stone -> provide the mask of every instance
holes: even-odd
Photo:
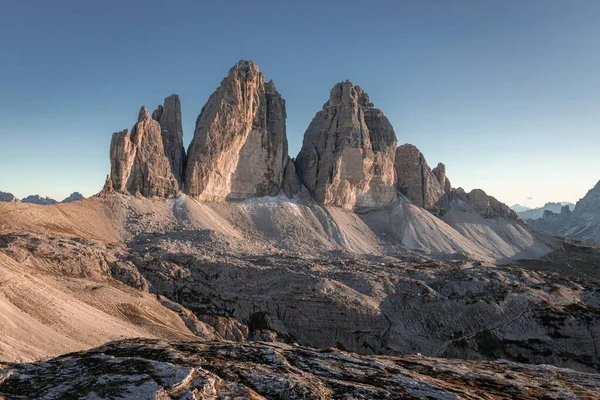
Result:
[[[436,174],[430,169],[423,155],[418,148],[410,144],[405,144],[396,148],[396,153],[394,165],[396,172],[398,191],[418,206],[432,211],[435,208],[438,201],[446,192],[446,188],[450,184],[440,183],[441,177],[446,183],[445,170],[443,164],[437,166]]]
[[[142,107],[138,116],[138,121],[134,126],[131,133],[127,130],[119,132],[113,134],[110,151],[112,187],[118,192],[135,195],[139,194],[146,197],[161,197],[168,198],[176,196],[179,191],[179,184],[171,170],[171,164],[165,153],[161,132],[161,125],[151,117],[146,107]]]
[[[347,80],[337,84],[332,88],[329,99],[315,116],[305,133],[302,147],[295,164],[300,180],[308,189],[317,202],[350,210],[357,208],[375,208],[388,205],[395,200],[396,189],[393,162],[397,140],[392,126],[381,110],[375,108],[364,91]]]
[[[165,154],[169,161],[171,166],[171,172],[181,186],[184,181],[184,176],[186,159],[185,150],[183,144],[183,134],[181,110],[181,103],[178,95],[174,94],[164,99],[163,105],[159,105],[152,115],[152,119],[158,121],[160,125],[163,145]]]
[[[187,194],[194,198],[212,201],[235,200],[278,195],[282,183],[284,171],[288,158],[288,147],[285,122],[286,118],[285,102],[275,88],[273,81],[265,83],[256,63],[252,61],[241,60],[233,66],[218,88],[210,97],[197,119],[194,136],[188,151],[185,185]]]
[[[486,398],[529,399],[596,399],[600,389],[600,375],[556,368],[548,365],[530,365],[501,360],[487,362],[426,357],[419,354],[383,357],[358,355],[334,348],[324,350],[290,344],[255,342],[244,344],[214,341],[192,342],[163,341],[155,339],[126,339],[111,342],[99,347],[33,363],[0,363],[0,398],[61,398],[117,398],[125,400],[142,399],[388,399],[478,399]]]

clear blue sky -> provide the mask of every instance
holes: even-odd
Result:
[[[459,1],[455,0],[254,2],[250,1],[37,1],[3,0],[0,15],[0,190],[13,192],[18,198],[35,192],[61,199],[76,189],[88,196],[99,191],[109,170],[108,153],[111,133],[132,126],[142,104],[152,109],[168,95],[177,92],[182,99],[185,143],[190,142],[196,117],[207,99],[233,64],[241,58],[256,60],[267,79],[272,79],[287,102],[290,155],[296,156],[308,123],[328,98],[329,89],[337,82],[348,79],[366,90],[377,107],[381,108],[394,125],[399,143],[411,142],[422,150],[431,166],[443,160],[453,185],[470,189],[478,187],[508,203],[537,204],[552,200],[577,200],[600,179],[600,0]]]

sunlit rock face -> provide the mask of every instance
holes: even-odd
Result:
[[[163,197],[167,198],[176,196],[179,190],[179,184],[171,170],[171,164],[165,154],[161,132],[160,124],[150,116],[146,107],[142,107],[138,116],[138,120],[131,133],[127,129],[113,134],[110,151],[111,170],[110,179],[113,189],[121,193],[138,194],[147,197]]]
[[[286,117],[285,102],[275,88],[273,81],[266,83],[255,62],[242,60],[232,67],[220,86],[210,97],[197,119],[194,136],[188,151],[185,185],[187,193],[194,198],[219,201],[229,199],[238,200],[257,197],[278,195],[282,183],[284,170],[287,163],[288,151],[285,123]]]
[[[337,84],[332,88],[329,99],[315,116],[305,134],[302,148],[296,160],[296,168],[300,178],[318,203],[341,207],[345,209],[368,208],[386,206],[394,201],[396,190],[394,167],[394,157],[397,140],[392,126],[381,110],[375,108],[364,91],[348,81]]]
[[[165,155],[169,160],[171,167],[171,172],[181,186],[184,181],[184,175],[186,160],[185,150],[183,144],[183,133],[181,111],[181,103],[178,95],[174,94],[165,98],[163,105],[159,105],[152,115],[153,119],[159,122],[161,129],[161,134]]]

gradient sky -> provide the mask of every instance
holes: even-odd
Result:
[[[181,95],[185,144],[191,140],[196,116],[229,69],[239,59],[254,59],[267,79],[274,79],[278,90],[287,101],[287,125],[291,156],[298,154],[305,130],[336,82],[348,79],[362,87],[393,124],[400,144],[408,142],[419,147],[432,167],[442,160],[454,187],[481,188],[508,204],[540,205],[547,201],[576,201],[600,180],[600,0],[457,1],[435,0],[393,1],[269,1],[67,1],[3,0],[0,15],[0,189],[22,197],[34,193],[61,199],[76,190],[88,196],[100,191],[109,168],[108,153],[111,133],[133,126],[141,104],[153,110],[169,93]]]

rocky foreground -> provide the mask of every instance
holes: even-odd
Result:
[[[97,399],[111,398],[128,399],[508,399],[600,399],[600,375],[578,372],[546,365],[526,365],[507,361],[481,362],[432,358],[418,355],[398,357],[360,356],[335,349],[317,350],[296,345],[256,342],[245,344],[221,342],[168,342],[153,340],[133,339],[110,343],[92,350],[69,354],[44,362],[32,364],[0,364],[0,399],[67,399],[74,398]]]

